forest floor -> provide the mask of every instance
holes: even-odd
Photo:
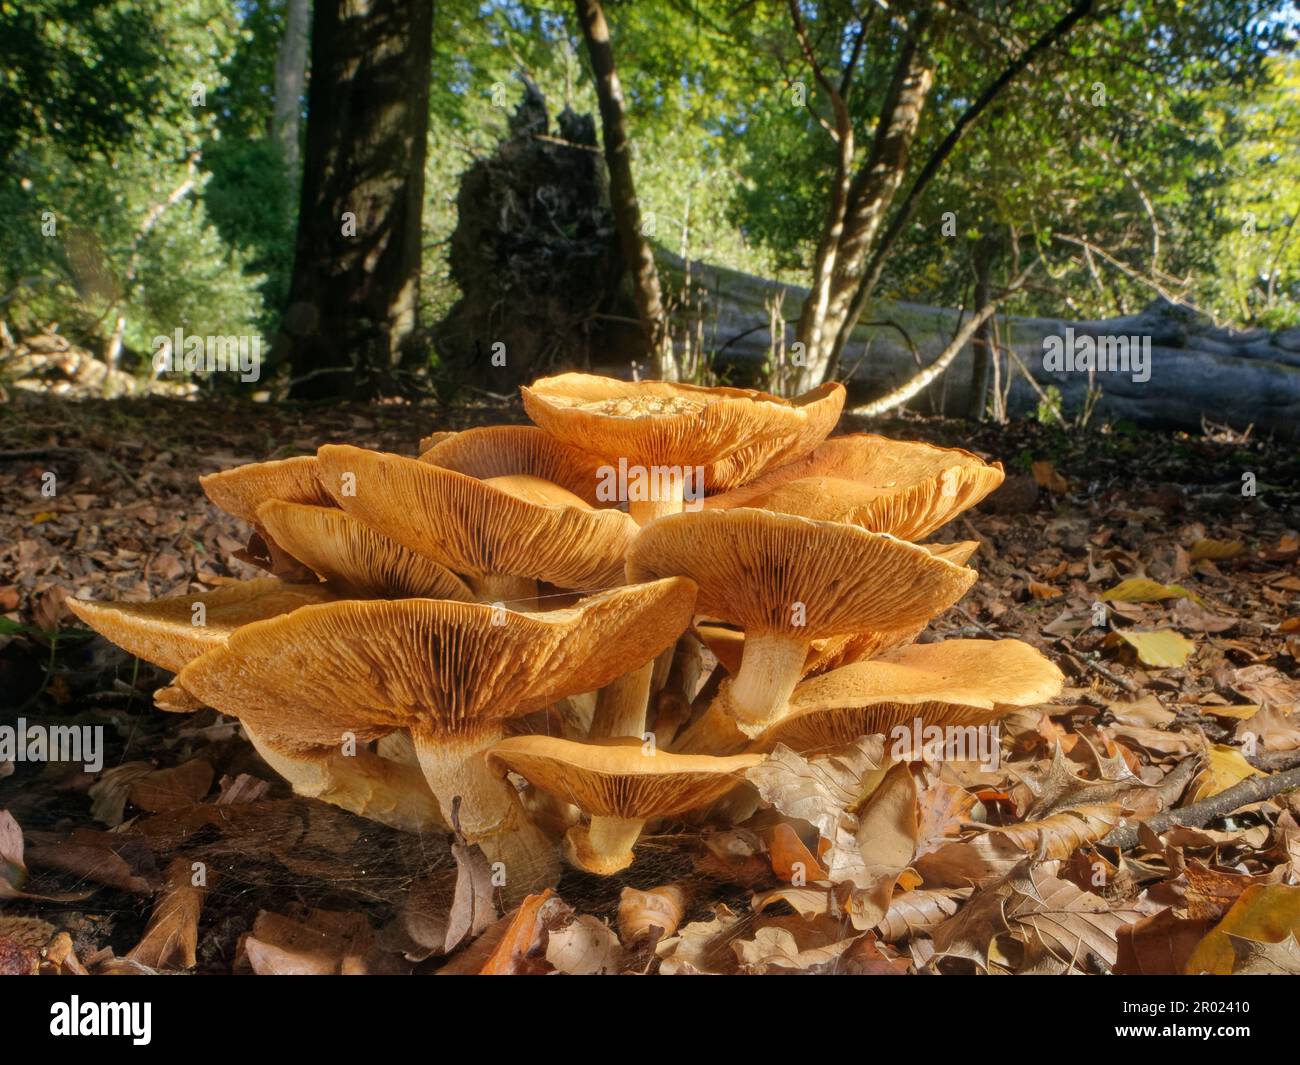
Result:
[[[154,399],[72,402],[21,394],[0,416],[0,724],[102,725],[108,741],[101,772],[61,762],[0,761],[0,967],[0,971],[435,971],[452,944],[451,968],[505,971],[777,971],[905,972],[920,966],[1001,971],[1167,972],[1210,957],[1221,972],[1252,965],[1300,970],[1300,952],[1284,933],[1300,926],[1300,797],[1293,791],[1230,807],[1190,827],[1143,833],[1120,847],[1099,842],[1116,827],[1300,767],[1300,456],[1294,446],[1253,438],[1097,429],[1063,431],[1028,422],[986,427],[917,416],[873,423],[870,431],[969,449],[1007,465],[1004,488],[936,535],[939,540],[979,539],[979,584],[923,637],[1020,637],[1046,652],[1067,675],[1067,690],[1053,703],[1002,722],[1003,764],[995,772],[950,765],[918,772],[912,860],[886,917],[872,932],[850,927],[838,888],[819,884],[807,823],[771,817],[705,835],[662,829],[641,843],[634,867],[608,881],[573,873],[522,917],[472,910],[477,870],[442,837],[408,837],[314,801],[296,798],[218,713],[162,714],[151,701],[166,676],[82,630],[63,604],[68,595],[135,601],[258,574],[233,556],[247,532],[205,500],[196,477],[240,463],[309,453],[324,442],[346,442],[413,455],[422,435],[494,421],[524,421],[516,406],[343,405],[323,408]],[[622,889],[685,884],[677,937],[624,947],[604,925],[618,925]],[[1030,821],[1035,847],[991,845],[989,828]],[[807,893],[788,891],[792,854],[812,862]],[[1097,612],[1101,595],[1135,577],[1164,587],[1131,585]],[[1012,897],[994,918],[979,900]]]

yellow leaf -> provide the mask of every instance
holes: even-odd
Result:
[[[1159,630],[1157,631],[1119,631],[1114,634],[1136,650],[1138,659],[1145,665],[1163,668],[1183,666],[1195,648],[1195,644],[1172,630]]]
[[[1099,598],[1104,601],[1139,602],[1149,602],[1170,599],[1190,598],[1195,601],[1200,601],[1196,595],[1180,585],[1167,585],[1145,578],[1130,578],[1101,594]]]
[[[1218,924],[1200,942],[1188,960],[1185,972],[1190,975],[1205,973],[1228,976],[1232,973],[1235,957],[1230,936],[1267,943],[1280,943],[1300,927],[1300,887],[1280,884],[1266,885],[1255,884],[1246,888]]]
[[[1244,704],[1231,706],[1207,705],[1199,708],[1205,713],[1217,717],[1224,717],[1236,720],[1247,720],[1254,716],[1260,709],[1260,704]]]
[[[34,524],[41,524],[57,517],[57,512],[51,511],[42,511],[34,515],[32,522]]]
[[[1196,778],[1192,786],[1191,803],[1217,795],[1252,775],[1261,775],[1259,770],[1249,764],[1238,749],[1216,744],[1209,748],[1207,765]]]
[[[1245,548],[1240,541],[1230,540],[1199,539],[1194,542],[1190,553],[1193,560],[1222,560],[1234,558]]]

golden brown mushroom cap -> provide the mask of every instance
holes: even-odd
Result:
[[[492,747],[488,763],[516,772],[538,787],[569,801],[593,816],[641,819],[672,816],[710,804],[744,780],[743,771],[763,761],[760,754],[744,754],[726,757],[675,754],[658,750],[648,755],[641,740],[627,737],[581,743],[543,735],[510,737]]]
[[[564,443],[589,452],[609,464],[624,457],[630,465],[655,466],[707,467],[705,485],[713,489],[709,471],[724,484],[738,483],[775,459],[811,448],[831,430],[843,406],[844,390],[839,384],[828,384],[792,401],[753,390],[646,381],[631,383],[577,372],[540,379],[521,391],[526,412],[537,425]]]
[[[536,426],[505,425],[478,428],[444,435],[420,455],[420,461],[455,471],[481,480],[523,474],[549,481],[566,489],[594,508],[609,504],[597,498],[596,489],[601,477],[598,472],[599,462],[589,453],[567,445]]]
[[[221,585],[213,590],[137,603],[113,603],[69,598],[68,607],[77,617],[106,638],[136,656],[172,672],[179,672],[189,661],[222,644],[241,626],[289,613],[303,606],[330,602],[337,596],[322,585],[290,584],[271,578]],[[194,625],[194,605],[204,604],[204,624]]]
[[[851,525],[822,522],[761,510],[741,509],[682,513],[664,517],[641,529],[627,557],[628,580],[637,581],[672,575],[688,576],[699,585],[698,612],[734,623],[750,633],[775,633],[811,640],[840,634],[919,627],[960,599],[977,577],[975,572],[935,556],[922,547]]]
[[[257,525],[257,507],[269,500],[332,507],[336,505],[317,477],[317,461],[313,455],[288,459],[248,464],[198,478],[207,497],[222,510],[251,524]]]
[[[526,475],[482,480],[420,461],[352,447],[328,445],[319,450],[321,478],[343,509],[402,545],[455,571],[477,577],[499,574],[542,580],[563,588],[597,588],[622,583],[622,561],[637,525],[625,512],[595,509],[559,486]],[[345,494],[343,474],[354,474],[355,495]]]
[[[322,507],[271,500],[258,507],[257,519],[282,548],[330,583],[340,595],[364,598],[432,598],[474,601],[474,594],[458,577],[437,563],[402,546],[337,507]]]
[[[791,400],[806,416],[803,426],[788,442],[774,449],[768,440],[751,441],[733,454],[706,468],[704,482],[710,492],[723,492],[736,487],[762,474],[765,470],[777,468],[804,458],[826,440],[838,421],[844,405],[846,394],[844,387],[837,383],[828,383]]]
[[[798,685],[790,700],[790,713],[762,734],[758,745],[765,750],[780,742],[799,750],[836,746],[873,733],[888,733],[892,727],[919,719],[926,725],[974,725],[994,720],[1015,707],[1044,704],[1060,692],[1064,678],[1057,667],[1033,647],[1020,641],[955,639],[929,644],[916,644],[891,650],[876,658],[835,669]]]
[[[1004,476],[1001,463],[987,464],[970,452],[887,438],[871,434],[856,434],[825,441],[805,457],[770,469],[746,485],[706,500],[705,508],[724,509],[756,507],[820,520],[848,522],[909,540],[921,539],[985,497],[1002,483]]]
[[[289,752],[336,746],[345,730],[369,741],[401,727],[431,735],[478,734],[507,717],[529,713],[570,694],[594,690],[656,656],[689,625],[695,589],[687,580],[671,580],[617,589],[590,597],[571,608],[536,614],[518,613],[494,606],[425,599],[349,601],[315,607],[239,629],[226,644],[193,661],[177,680],[214,708],[242,719],[276,749]]]

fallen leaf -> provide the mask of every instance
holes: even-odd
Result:
[[[1281,943],[1300,927],[1300,886],[1276,885],[1253,885],[1245,889],[1219,923],[1206,935],[1189,959],[1185,970],[1187,974],[1230,975],[1238,954],[1234,950],[1232,937],[1274,944]]]
[[[1190,555],[1193,560],[1207,559],[1216,561],[1234,558],[1244,550],[1244,546],[1241,541],[1232,540],[1198,539],[1192,544]]]
[[[177,968],[187,969],[195,966],[199,916],[207,889],[206,883],[195,884],[195,872],[189,859],[178,857],[169,864],[162,896],[156,904],[142,938],[126,957],[154,969]]]
[[[1142,631],[1118,630],[1108,635],[1106,643],[1112,644],[1119,639],[1135,648],[1138,658],[1143,664],[1161,668],[1182,667],[1195,649],[1195,644],[1173,630]]]
[[[1195,600],[1197,596],[1181,585],[1168,585],[1146,578],[1135,577],[1126,579],[1107,591],[1102,592],[1098,599],[1108,601],[1134,603],[1155,602],[1167,599],[1189,598]]]
[[[1192,783],[1189,802],[1196,802],[1217,795],[1252,775],[1260,775],[1260,771],[1249,764],[1237,749],[1223,745],[1216,744],[1209,747],[1205,766]]]
[[[568,926],[549,931],[545,955],[546,961],[555,969],[565,974],[585,976],[618,972],[623,956],[623,951],[617,935],[607,924],[592,915],[579,915]]]

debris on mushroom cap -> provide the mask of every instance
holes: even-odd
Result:
[[[765,750],[780,742],[799,750],[848,743],[864,734],[887,733],[893,726],[919,719],[926,725],[981,724],[1000,717],[1013,708],[1044,703],[1059,694],[1065,680],[1059,669],[1036,649],[1020,641],[954,639],[931,644],[917,644],[895,649],[871,660],[841,667],[799,684],[790,698],[790,713],[766,731],[758,743]]]
[[[589,453],[568,445],[535,426],[512,426],[478,427],[457,433],[442,434],[442,438],[421,453],[419,460],[483,480],[521,474],[541,478],[563,487],[590,505],[598,507],[610,503],[597,498],[597,488],[600,478],[598,461]]]
[[[843,387],[833,383],[792,401],[754,390],[647,381],[631,383],[577,372],[542,379],[520,389],[526,412],[537,425],[565,443],[591,453],[608,462],[621,458],[638,465],[708,466],[735,455],[738,464],[729,476],[740,477],[741,466],[750,474],[778,455],[797,450],[812,437],[820,439],[830,431],[843,405]]]
[[[400,545],[339,508],[314,506],[271,500],[257,509],[258,520],[282,548],[328,582],[339,594],[383,598],[419,597],[471,601],[475,598],[469,588],[445,567]]]
[[[482,480],[413,459],[346,446],[324,446],[319,453],[322,480],[345,510],[404,546],[457,572],[477,577],[498,574],[542,580],[563,588],[595,588],[621,583],[623,556],[638,526],[627,514],[613,510],[596,510],[561,487],[526,476]]]
[[[222,510],[253,525],[257,525],[257,509],[262,503],[271,500],[332,507],[337,505],[319,480],[317,461],[313,455],[287,459],[247,464],[198,478],[207,497]]]
[[[288,613],[303,606],[331,602],[337,595],[321,584],[292,584],[271,578],[225,584],[209,591],[135,603],[113,603],[69,598],[67,607],[81,620],[109,640],[138,657],[172,672],[179,672],[191,660],[224,643],[239,627]],[[196,604],[202,604],[202,612],[195,610]]]
[[[675,754],[656,750],[649,754],[640,739],[619,738],[581,743],[548,736],[534,735],[507,738],[494,746],[489,755],[489,763],[518,773],[530,782],[569,801],[592,815],[633,819],[672,816],[709,804],[743,781],[743,771],[763,761],[760,754],[743,754],[725,757]]]
[[[669,646],[690,622],[695,588],[688,580],[666,580],[592,595],[572,608],[540,614],[523,614],[485,605],[423,599],[347,601],[309,608],[239,629],[226,643],[190,663],[177,680],[214,708],[245,720],[275,747],[292,752],[337,746],[344,731],[368,742],[401,727],[425,734],[476,734],[499,726],[501,719],[531,712],[566,695],[596,689]]]
[[[984,498],[1001,484],[1005,476],[1000,463],[988,464],[969,452],[886,438],[872,434],[858,434],[827,440],[805,457],[772,468],[740,487],[707,500],[705,506],[716,509],[758,507],[822,520],[845,521],[910,540],[921,539]]]
[[[907,542],[849,525],[817,521],[760,510],[741,509],[684,513],[665,517],[641,529],[628,555],[627,574],[632,582],[673,575],[689,576],[699,587],[698,611],[737,624],[748,632],[784,632],[806,640],[873,629],[895,630],[922,625],[961,598],[976,578],[976,573]]]

